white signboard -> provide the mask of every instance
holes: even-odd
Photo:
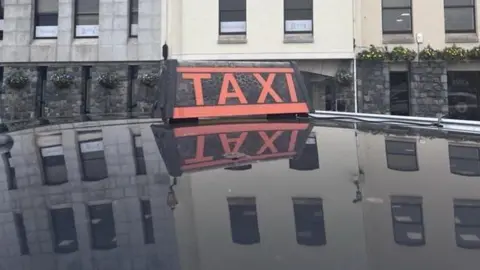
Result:
[[[63,147],[61,146],[52,146],[54,147],[43,148],[41,149],[41,153],[43,157],[56,156],[64,155],[63,154]]]
[[[246,33],[246,22],[244,21],[232,21],[230,22],[221,22],[220,25],[220,33]]]
[[[316,138],[307,138],[306,144],[316,144]]]
[[[313,30],[312,20],[287,20],[285,23],[285,28],[286,32],[309,32]]]
[[[79,37],[98,37],[99,33],[99,26],[97,25],[77,25],[76,28],[76,36]]]
[[[103,142],[101,141],[95,141],[91,142],[84,142],[80,144],[81,152],[84,153],[92,152],[103,151],[104,149]]]
[[[130,35],[133,36],[137,36],[138,34],[138,24],[131,24]]]
[[[53,37],[57,37],[58,33],[58,26],[36,26],[35,29],[35,36],[41,38]]]

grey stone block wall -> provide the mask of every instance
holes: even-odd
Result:
[[[158,92],[161,90],[158,84],[154,87],[148,87],[140,83],[140,80],[136,80],[135,84],[133,88],[133,97],[132,104],[136,105],[133,109],[134,115],[140,115],[145,114],[150,112],[153,104],[154,104],[158,97]],[[158,74],[160,71],[160,63],[153,63],[151,64],[141,64],[139,67],[138,76],[145,74],[151,73]]]
[[[16,169],[18,190],[7,190],[5,164],[0,161],[0,240],[5,248],[0,249],[0,269],[49,269],[53,270],[74,269],[82,270],[107,269],[129,270],[162,269],[179,270],[179,266],[173,214],[166,204],[166,199],[170,180],[163,167],[163,163],[150,128],[150,123],[131,125],[113,125],[102,128],[109,178],[98,182],[86,183],[81,181],[80,172],[80,163],[75,129],[61,130],[62,140],[69,182],[58,186],[46,186],[42,185],[41,166],[35,141],[35,135],[30,129],[13,133],[14,145],[11,151],[11,165]],[[88,217],[87,205],[111,202],[113,209],[117,248],[110,250],[95,250],[91,248],[90,221]],[[72,208],[74,212],[74,220],[78,242],[78,251],[67,254],[55,254],[53,250],[54,236],[50,220],[49,209],[53,207]],[[141,133],[148,175],[135,176],[131,131],[134,128]],[[155,240],[155,244],[144,244],[143,230],[140,207],[140,199],[149,199],[151,204]],[[13,212],[21,213],[24,219],[29,253],[21,256],[17,231],[13,217]],[[46,127],[37,129],[38,134],[51,130]]]
[[[357,80],[358,96],[359,112],[365,113],[388,114],[390,113],[390,93],[389,70],[388,63],[377,61],[359,61],[357,64]]]
[[[12,120],[31,119],[34,117],[36,105],[36,96],[37,74],[36,67],[28,66],[17,66],[13,67],[4,67],[4,81],[10,73],[17,69],[22,70],[29,78],[29,82],[24,89],[13,89],[7,86],[9,85],[4,85],[4,92],[1,97],[2,119],[7,120],[5,121]]]
[[[44,117],[74,117],[80,115],[82,106],[81,79],[82,74],[80,66],[49,66],[47,72],[47,86],[44,92]],[[57,89],[50,79],[56,72],[66,72],[74,76],[74,83],[69,89]]]
[[[93,114],[101,114],[124,115],[127,111],[128,73],[128,66],[125,64],[108,64],[106,65],[97,65],[92,67],[92,86],[89,99],[89,111]],[[118,77],[119,81],[117,86],[113,89],[108,89],[103,87],[97,83],[99,76],[108,72],[114,72]]]
[[[439,113],[443,115],[448,113],[448,97],[447,74],[447,64],[444,62],[411,62],[411,93],[410,97],[411,101],[411,115],[422,117],[437,117]]]

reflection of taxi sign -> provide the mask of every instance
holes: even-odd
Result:
[[[295,64],[287,62],[181,62],[174,60],[168,60],[161,81],[163,97],[155,109],[154,116],[166,119],[178,119],[232,117],[259,115],[292,114],[306,114],[312,111],[309,105],[306,89],[299,71]]]

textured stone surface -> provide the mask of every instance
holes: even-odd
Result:
[[[16,66],[14,67],[4,67],[4,79],[8,77],[8,74],[16,69],[23,70],[29,78],[29,82],[24,89],[13,89],[5,85],[4,88],[4,93],[2,96],[2,118],[7,121],[31,119],[35,116],[36,100],[37,73],[35,67],[27,67]]]
[[[91,114],[98,114],[123,115],[126,113],[127,109],[128,68],[127,64],[112,64],[108,65],[98,65],[92,67],[92,85],[88,101]],[[108,72],[115,72],[118,77],[118,85],[113,89],[108,89],[103,87],[98,84],[98,77]]]
[[[411,105],[412,115],[423,117],[436,117],[440,114],[448,114],[448,98],[447,75],[447,66],[445,62],[413,62],[411,65]]]
[[[140,80],[136,79],[133,88],[133,93],[132,102],[134,106],[133,110],[133,115],[144,115],[150,113],[152,106],[158,98],[158,92],[161,91],[159,84],[154,87],[148,87],[140,83]],[[139,66],[138,76],[140,76],[143,74],[159,74],[161,67],[160,63],[153,63],[151,64],[143,64]]]
[[[389,71],[388,64],[383,62],[369,61],[359,61],[357,68],[357,80],[358,94],[359,112],[367,113],[390,114],[390,94]]]
[[[82,104],[82,94],[80,89],[81,81],[81,67],[79,66],[68,67],[58,66],[49,66],[47,72],[47,86],[44,90],[44,116],[48,118],[55,117],[74,117],[80,115]],[[74,76],[74,83],[69,89],[57,89],[51,80],[50,81],[51,76],[58,72],[62,72],[64,71],[71,74]]]

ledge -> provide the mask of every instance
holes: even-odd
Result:
[[[245,44],[247,43],[247,39],[246,35],[219,35],[217,43],[220,44]]]
[[[462,33],[456,34],[458,33],[452,34],[454,33],[447,33],[445,37],[445,42],[448,43],[478,43],[479,41],[478,35],[475,33]]]
[[[290,43],[312,43],[314,42],[314,38],[312,34],[285,34],[284,36],[284,40],[283,42],[287,44]]]
[[[414,40],[413,34],[384,34],[383,37],[383,44],[414,44],[415,42],[415,38]]]

